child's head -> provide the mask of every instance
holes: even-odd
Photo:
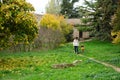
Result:
[[[82,45],[81,43],[81,47],[84,47],[83,43]]]
[[[75,39],[78,39],[78,37],[75,37]]]

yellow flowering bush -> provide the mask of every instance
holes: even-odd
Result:
[[[8,47],[13,46],[13,44],[15,44],[15,45],[21,43],[21,42],[29,44],[27,43],[29,43],[33,41],[36,36],[37,36],[38,32],[37,20],[31,11],[34,11],[34,9],[30,3],[28,3],[24,0],[4,0],[4,4],[0,4],[0,50],[2,50],[4,48]],[[12,44],[10,43],[14,43]]]
[[[111,43],[120,43],[120,31],[116,32],[111,32],[111,34],[113,37],[113,42]]]
[[[60,26],[60,22],[57,18],[57,16],[50,14],[45,14],[42,18],[40,22],[40,25],[43,27],[49,28],[55,30],[60,30],[61,29]]]
[[[40,22],[40,26],[48,28],[55,30],[60,30],[63,34],[67,34],[71,31],[69,30],[72,30],[73,26],[68,24],[67,23],[65,19],[64,20],[64,16],[58,16],[51,14],[45,14],[42,18]]]
[[[41,47],[46,47],[47,49],[52,48],[54,48],[60,45],[60,44],[65,42],[66,40],[66,35],[68,35],[72,29],[72,26],[68,24],[64,18],[64,16],[49,14],[45,14],[40,21],[40,28],[41,26],[39,33],[39,37],[36,43],[38,44],[40,42]]]

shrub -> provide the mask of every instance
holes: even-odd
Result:
[[[112,37],[113,41],[112,43],[120,43],[120,31],[116,32],[111,32]]]
[[[68,24],[67,23],[64,18],[63,16],[58,16],[50,14],[45,14],[47,15],[44,15],[40,21],[40,24],[39,37],[36,41],[41,43],[40,44],[42,48],[46,48],[49,49],[54,48],[60,45],[60,44],[65,42],[67,37],[65,36],[69,34],[72,29],[72,26]]]

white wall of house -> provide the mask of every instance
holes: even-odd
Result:
[[[89,32],[88,31],[86,32],[82,32],[82,38],[89,38]]]
[[[78,37],[79,37],[79,31],[75,28],[73,28],[73,38]]]

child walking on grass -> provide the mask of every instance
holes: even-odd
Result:
[[[81,49],[82,54],[83,53],[85,48],[84,47],[83,43],[80,47]]]
[[[73,40],[74,51],[77,55],[78,53],[79,42],[78,37],[74,37],[76,38]]]

